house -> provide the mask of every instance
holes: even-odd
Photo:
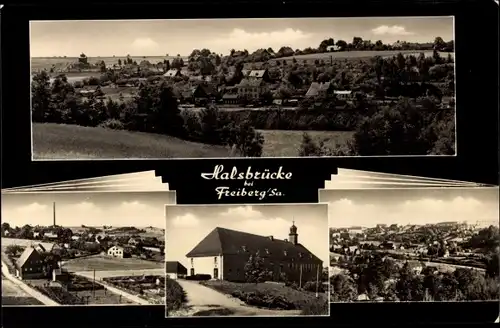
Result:
[[[241,97],[246,97],[254,99],[259,98],[267,89],[263,80],[261,79],[255,79],[245,78],[237,85],[238,93]]]
[[[177,261],[167,261],[166,264],[166,271],[167,275],[170,279],[174,279],[183,278],[188,275],[187,274],[187,268]]]
[[[416,274],[418,275],[421,274],[422,271],[424,267],[421,263],[412,261],[413,262],[406,262],[407,267]]]
[[[38,279],[43,278],[47,276],[46,265],[43,260],[43,258],[39,251],[38,251],[33,247],[27,247],[21,255],[17,260],[15,264],[16,268],[16,276],[22,279]]]
[[[332,86],[330,82],[320,83],[316,82],[312,82],[305,96],[307,97],[311,97],[326,96],[331,92],[332,88]]]
[[[265,81],[269,81],[269,75],[267,70],[251,70],[249,74],[248,73],[248,78],[257,79],[262,79]]]
[[[262,236],[234,230],[218,227],[211,232],[202,240],[185,256],[191,260],[190,275],[198,274],[209,274],[215,279],[234,281],[245,281],[245,266],[251,256],[258,254],[263,260],[263,265],[273,274],[268,280],[280,281],[284,278],[290,281],[311,281],[316,279],[317,275],[322,269],[322,261],[298,241],[297,227],[293,224],[290,228],[288,240],[277,239],[272,236]]]
[[[248,69],[243,69],[241,72],[243,77],[245,78],[248,77],[252,70]]]
[[[80,88],[82,89],[78,90],[78,94],[79,94],[83,97],[89,97],[95,94],[97,90],[97,88],[90,88],[86,87],[84,88]],[[44,234],[47,235],[47,233]]]
[[[341,48],[339,46],[335,45],[329,45],[331,46],[327,46],[326,51],[329,52],[339,51]]]
[[[163,76],[168,78],[181,77],[182,75],[181,70],[173,69],[171,69],[167,71]]]
[[[39,253],[46,253],[51,252],[55,249],[61,248],[59,246],[53,243],[44,242],[40,242],[42,243],[39,243],[31,245],[31,247],[35,248]]]
[[[238,104],[239,102],[239,98],[238,94],[231,93],[227,93],[223,95],[222,100],[224,104]]]
[[[350,98],[352,93],[352,91],[350,90],[334,90],[334,93],[338,99],[346,100]]]
[[[74,235],[70,238],[75,241],[76,241],[80,239],[82,237],[79,235]]]
[[[146,250],[153,252],[160,253],[161,253],[161,249],[158,247],[144,246],[143,248]]]
[[[126,257],[127,253],[123,247],[115,245],[115,246],[110,247],[107,252],[108,256],[119,258],[123,258]]]
[[[142,241],[138,238],[131,237],[128,241],[128,244],[134,246],[138,245],[138,244]]]
[[[44,239],[45,238],[52,239],[57,239],[58,237],[59,236],[55,233],[51,232],[47,232],[43,234]]]

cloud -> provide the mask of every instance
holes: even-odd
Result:
[[[382,25],[370,30],[376,35],[382,35],[401,36],[414,35],[414,33],[406,30],[404,26],[395,25],[391,26],[386,25]]]
[[[358,204],[348,199],[343,199],[329,203],[329,215],[330,226],[334,227],[363,226],[373,226],[378,223],[397,224],[425,224],[452,221],[463,221],[474,222],[478,220],[489,220],[498,218],[499,212],[498,207],[490,204],[486,204],[474,198],[466,197],[457,197],[450,200],[441,200],[425,198],[418,200],[410,200],[396,204],[381,203],[379,204]]]
[[[266,32],[251,33],[237,28],[232,30],[232,32],[221,38],[210,41],[207,45],[210,49],[215,48],[220,49],[221,52],[226,52],[231,49],[240,50],[246,49],[249,51],[254,51],[258,49],[271,47],[276,51],[283,46],[290,46],[294,48],[306,46],[308,40],[311,38],[312,34],[309,34],[297,29],[288,28],[281,30]]]
[[[47,225],[52,223],[52,207],[47,204],[41,204],[36,202],[23,206],[18,206],[14,207],[10,206],[2,206],[2,221],[7,222],[12,226],[22,226],[26,224],[35,225]]]
[[[189,213],[173,218],[169,224],[170,225],[177,228],[190,228],[197,227],[200,223],[199,219],[191,213]]]
[[[100,211],[99,207],[98,207],[94,204],[91,202],[82,202],[75,205],[73,205],[73,209],[76,213],[77,210],[78,212],[83,211]]]
[[[150,38],[138,38],[133,41],[132,46],[135,48],[142,49],[146,48],[147,49],[155,48],[159,47],[159,44],[157,42]]]
[[[238,207],[232,207],[230,208],[226,211],[219,214],[220,217],[225,218],[230,217],[228,218],[243,219],[253,220],[260,219],[265,219],[265,217],[260,211],[256,210],[251,206],[240,206]]]

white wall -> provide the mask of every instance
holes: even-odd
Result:
[[[191,259],[189,259],[188,275],[191,275],[191,268],[194,267],[195,271],[194,274],[210,274],[212,277],[212,279],[217,278],[222,279],[222,256],[218,256],[214,257],[212,256],[210,257],[203,257],[193,258],[193,267],[191,264]],[[219,277],[214,277],[214,269],[216,266],[219,270]],[[217,261],[215,265],[214,258],[217,258]]]

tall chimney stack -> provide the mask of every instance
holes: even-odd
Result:
[[[56,224],[56,204],[57,203],[53,202],[53,225],[55,228]]]

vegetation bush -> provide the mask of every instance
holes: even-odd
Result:
[[[303,285],[303,289],[306,291],[311,292],[315,292],[322,293],[326,291],[322,282],[310,281],[308,281]]]
[[[100,127],[117,130],[120,130],[124,129],[124,124],[120,121],[116,119],[108,119],[98,125]]]
[[[211,275],[207,274],[194,274],[196,275],[191,275],[186,277],[186,280],[205,281],[210,280],[212,278]]]
[[[273,309],[290,310],[296,309],[295,304],[282,296],[276,296],[265,293],[259,291],[251,292],[245,292],[240,290],[237,290],[231,293],[231,297],[232,296],[239,299],[249,305],[265,308]]]
[[[185,292],[181,286],[174,280],[167,278],[166,281],[166,298],[167,310],[177,310],[187,301],[187,297]]]
[[[325,301],[321,299],[318,299],[313,301],[307,302],[305,304],[301,309],[301,315],[328,315],[329,313],[329,302]]]

